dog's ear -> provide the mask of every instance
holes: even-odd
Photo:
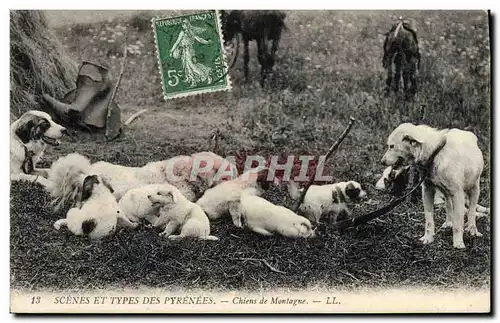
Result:
[[[83,234],[86,235],[87,235],[92,232],[95,228],[97,224],[95,221],[95,219],[90,219],[82,222],[81,226]]]
[[[311,224],[304,221],[304,222],[301,223],[301,225],[305,227],[309,230],[311,230]]]
[[[347,196],[351,199],[356,199],[359,195],[361,191],[359,187],[357,187],[351,182],[349,182],[346,187],[345,192]]]
[[[107,179],[103,177],[101,177],[102,182],[105,187],[107,187],[112,194],[114,193],[114,189],[113,188]]]
[[[27,143],[31,140],[37,140],[41,139],[43,135],[50,127],[50,123],[47,119],[36,116],[33,116],[30,120],[25,123],[17,128],[15,132],[16,134],[23,143]]]
[[[31,131],[35,125],[35,121],[33,120],[29,120],[29,121],[19,126],[15,131],[15,133],[20,140],[24,143],[28,143],[31,139]]]
[[[405,134],[402,139],[403,142],[407,142],[411,145],[413,146],[420,145],[424,142],[422,141],[417,139],[412,136]]]
[[[167,194],[168,197],[171,198],[171,199],[173,203],[177,203],[177,198],[173,191],[169,191]]]
[[[242,219],[241,204],[240,202],[233,201],[229,201],[229,212],[232,218],[233,222],[233,223],[236,227],[241,228],[243,227]]]
[[[47,119],[43,118],[39,118],[36,122],[35,126],[36,127],[32,128],[32,139],[37,140],[41,139],[45,132],[49,129],[51,125],[49,121]]]
[[[173,191],[171,190],[165,191],[159,190],[158,193],[158,195],[161,195],[165,197],[170,200],[171,200],[172,203],[177,203],[177,198]]]
[[[94,184],[99,184],[99,181],[97,175],[89,175],[87,176],[86,176],[83,182],[80,202],[83,202],[87,200],[92,195]]]
[[[267,168],[260,170],[257,175],[257,182],[260,186],[261,188],[265,190],[269,189],[270,185],[268,180],[267,180],[269,172],[269,169]]]

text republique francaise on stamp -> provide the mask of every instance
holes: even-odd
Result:
[[[211,10],[194,14],[167,18],[153,18],[152,21],[156,45],[159,68],[161,76],[164,99],[169,99],[204,93],[229,90],[231,86],[224,55],[224,50],[219,13],[215,10]]]

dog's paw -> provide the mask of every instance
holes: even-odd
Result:
[[[140,224],[136,222],[132,222],[131,227],[132,229],[136,229],[139,225]]]
[[[169,238],[167,239],[174,240],[178,240],[183,238],[179,235],[171,235],[167,237]]]
[[[484,236],[478,231],[478,230],[476,226],[467,226],[465,230],[467,232],[473,236],[480,237]]]
[[[441,229],[445,229],[450,228],[452,227],[452,223],[451,221],[447,221],[443,223],[441,227]]]
[[[456,241],[454,242],[453,243],[453,247],[459,249],[465,249],[465,245],[463,241]]]
[[[434,237],[430,235],[425,235],[421,237],[420,240],[424,244],[429,244],[433,242],[434,241]]]
[[[53,226],[56,230],[60,230],[63,224],[64,220],[60,220],[56,221],[53,225]]]
[[[478,218],[488,217],[489,211],[487,212],[477,212],[476,214],[476,218],[477,218],[480,219]]]
[[[201,239],[205,240],[214,241],[218,241],[219,239],[218,237],[209,235],[210,236],[201,237]]]

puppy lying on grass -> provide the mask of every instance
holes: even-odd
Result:
[[[382,175],[377,182],[375,186],[377,190],[386,191],[390,191],[392,195],[398,196],[402,196],[404,192],[407,188],[409,179],[409,172],[410,166],[404,166],[396,168],[392,166],[388,166],[384,171]],[[445,198],[443,193],[437,188],[435,193],[434,202],[435,207],[436,206],[445,204]],[[486,216],[490,213],[490,209],[485,207],[478,204],[476,208],[477,217],[481,217]],[[469,202],[468,195],[465,195],[465,211],[466,213],[468,208]]]
[[[78,154],[70,154],[57,160],[52,166],[49,172],[50,185],[48,189],[51,194],[55,198],[54,202],[57,209],[63,206],[68,201],[76,202],[74,207],[70,208],[66,215],[66,219],[60,219],[53,224],[58,231],[61,227],[65,226],[74,234],[87,236],[93,239],[97,239],[102,238],[113,233],[118,225],[133,228],[137,227],[137,224],[130,222],[121,209],[111,192],[109,186],[103,179],[96,175],[89,174],[90,164],[89,160],[83,156]]]
[[[231,201],[229,210],[235,225],[240,228],[246,227],[256,233],[266,236],[271,236],[276,234],[292,238],[312,238],[316,236],[309,220],[282,206],[278,206],[256,195],[259,192],[254,188],[248,188],[243,191],[239,201]]]
[[[354,181],[349,181],[325,185],[311,185],[306,194],[303,202],[299,208],[299,213],[303,215],[311,221],[320,222],[321,217],[327,214],[330,214],[329,223],[336,222],[339,216],[342,218],[347,218],[351,217],[351,213],[347,206],[347,202],[356,202],[366,198],[366,193],[362,188],[360,184]],[[299,189],[295,182],[290,181],[288,189],[290,195],[294,200],[298,200],[304,188]]]
[[[229,214],[229,206],[230,202],[238,201],[243,191],[248,188],[256,188],[258,193],[259,191],[268,189],[270,184],[267,180],[268,172],[268,168],[259,168],[255,169],[251,169],[233,180],[223,182],[216,186],[207,190],[201,198],[196,202],[206,213],[210,220],[214,220]]]
[[[153,225],[158,218],[159,209],[154,207],[150,200],[149,201],[148,196],[155,194],[159,189],[168,190],[175,187],[167,183],[163,184],[150,184],[129,190],[119,201],[118,204],[130,221],[138,222],[142,219],[144,219]]]
[[[204,240],[210,240],[214,241],[219,239],[217,237],[210,235],[210,224],[208,219],[201,207],[196,204],[191,202],[181,194],[179,190],[174,187],[169,189],[159,188],[155,194],[148,195],[148,198],[152,203],[155,208],[159,208],[159,217],[152,226],[157,227],[161,227],[165,224],[165,230],[159,235],[173,240],[189,237],[195,237]],[[178,231],[179,235],[172,235]]]

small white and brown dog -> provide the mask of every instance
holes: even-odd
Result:
[[[299,214],[303,215],[311,221],[320,222],[321,216],[330,215],[329,223],[336,222],[338,217],[349,218],[351,213],[347,206],[347,203],[360,201],[366,198],[366,193],[358,182],[352,181],[340,182],[332,184],[322,185],[311,185],[306,194],[302,203],[299,208]],[[291,197],[296,200],[299,198],[304,188],[299,189],[295,182],[290,181],[288,185],[288,190]]]
[[[446,129],[440,130],[424,125],[414,125],[407,122],[398,126],[389,136],[387,142],[388,148],[382,159],[382,163],[388,166],[398,164],[400,159],[407,163],[415,164],[424,170],[426,178],[422,186],[422,198],[424,206],[425,220],[425,234],[419,239],[425,244],[432,243],[435,235],[434,210],[433,204],[437,188],[445,195],[446,210],[447,216],[443,227],[453,226],[453,247],[458,248],[466,248],[463,239],[465,194],[469,199],[467,231],[472,235],[481,236],[476,226],[476,210],[480,189],[480,177],[484,166],[483,155],[477,144],[477,138],[472,132],[455,129]]]
[[[385,168],[383,173],[376,183],[375,188],[381,191],[387,191],[391,192],[394,196],[402,196],[407,187],[409,180],[409,172],[410,166],[403,166],[395,168],[393,166],[389,166]],[[434,205],[437,206],[443,205],[445,202],[445,198],[443,193],[442,193],[437,186],[434,201]],[[477,215],[478,219],[480,217],[486,216],[490,213],[490,209],[478,204],[476,208]],[[468,195],[465,195],[465,211],[466,213],[469,204]]]
[[[230,202],[230,213],[233,219],[234,225],[240,228],[246,227],[258,234],[266,236],[271,236],[276,234],[287,237],[294,238],[314,238],[316,235],[309,220],[282,206],[278,206],[256,195],[259,192],[254,188],[248,188],[243,191],[239,201],[234,201]]]
[[[229,206],[231,201],[238,201],[243,191],[248,188],[256,188],[259,193],[263,190],[267,190],[270,186],[270,183],[267,178],[268,176],[268,169],[264,167],[249,170],[235,179],[229,181],[225,181],[216,186],[205,191],[202,197],[196,202],[206,213],[210,220],[214,220],[230,214],[229,213]]]
[[[120,208],[131,222],[138,222],[143,218],[151,224],[155,223],[159,216],[159,209],[153,206],[152,202],[149,200],[148,196],[155,194],[159,189],[166,190],[171,189],[174,187],[167,183],[162,184],[150,184],[129,190],[119,201],[118,204]]]
[[[53,121],[49,114],[41,111],[32,110],[25,113],[17,120],[10,125],[10,175],[11,181],[22,180],[40,183],[44,187],[48,186],[47,175],[47,169],[38,168],[36,167],[43,155],[47,145],[59,145],[59,139],[66,133],[66,129]]]
[[[63,206],[64,201],[71,201],[72,206],[66,214],[66,218],[58,220],[54,223],[54,227],[58,230],[62,227],[66,227],[74,234],[80,236],[87,236],[92,239],[100,239],[113,233],[119,225],[124,227],[135,228],[138,224],[130,222],[118,205],[108,186],[98,175],[88,174],[90,163],[84,156],[77,154],[70,154],[66,156],[58,159],[52,166],[49,173],[50,184],[47,189],[55,199],[55,208],[56,210]]]
[[[173,240],[191,237],[198,238],[204,240],[210,240],[214,241],[219,239],[217,237],[210,235],[210,224],[208,218],[201,207],[185,198],[177,188],[173,187],[168,189],[158,189],[155,194],[149,195],[148,198],[152,203],[154,207],[159,208],[159,216],[153,226],[158,228],[165,226],[164,231],[159,235]],[[179,235],[174,235],[177,231]]]

